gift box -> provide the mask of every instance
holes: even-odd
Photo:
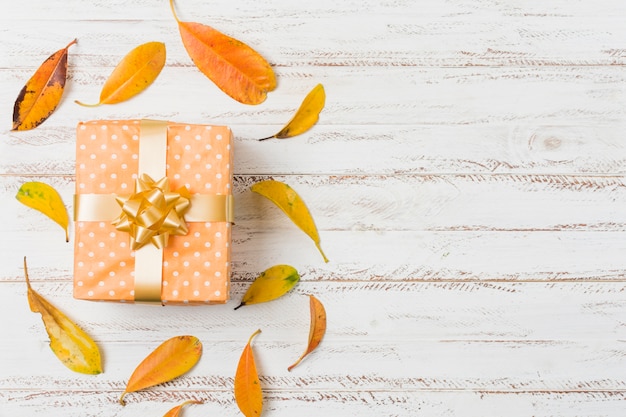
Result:
[[[74,296],[79,299],[130,302],[154,302],[166,304],[200,304],[225,303],[229,297],[231,223],[233,219],[232,182],[232,136],[229,128],[223,126],[195,125],[143,120],[93,121],[79,123],[77,127],[76,174],[76,191],[74,209],[75,240],[74,255]]]

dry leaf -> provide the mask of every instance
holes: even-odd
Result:
[[[182,411],[183,407],[189,404],[202,404],[202,402],[200,401],[192,400],[188,400],[177,406],[169,410],[163,417],[178,417]]]
[[[75,39],[64,48],[51,55],[37,70],[22,89],[17,98],[14,105],[13,122],[12,130],[29,130],[34,128],[41,124],[52,114],[59,104],[63,94],[66,81],[68,48],[77,42]]]
[[[305,352],[297,359],[295,363],[288,367],[288,371],[290,371],[301,362],[303,358],[313,351],[320,343],[326,331],[326,312],[322,303],[312,295],[309,295],[310,301],[310,328],[307,348]]]
[[[245,104],[258,104],[264,101],[268,92],[276,89],[276,79],[273,70],[267,61],[251,47],[208,26],[193,22],[182,22],[177,17],[174,8],[174,1],[170,0],[171,9],[178,24],[182,41],[189,55],[198,69],[216,84],[223,91],[235,100]]]
[[[79,327],[66,316],[39,294],[32,289],[30,282],[27,268],[26,257],[24,257],[24,269],[29,305],[32,312],[40,313],[50,340],[50,346],[55,355],[59,358],[64,365],[73,371],[85,374],[102,374],[101,358],[99,350],[94,341]]]
[[[16,199],[25,205],[39,211],[47,216],[61,226],[65,230],[66,242],[70,241],[68,231],[69,219],[66,208],[59,194],[54,188],[47,184],[40,182],[27,182],[22,185],[18,191]]]
[[[301,197],[288,185],[279,181],[272,180],[268,180],[253,184],[251,190],[269,199],[275,204],[303,231],[312,239],[322,256],[325,262],[329,262],[320,246],[320,238],[314,221],[309,211]]]
[[[259,417],[262,411],[262,392],[258,376],[253,352],[251,346],[251,342],[254,337],[262,331],[258,329],[250,337],[247,344],[244,349],[240,358],[236,372],[234,383],[234,393],[236,402],[239,408],[245,417]]]
[[[165,44],[158,42],[150,42],[141,45],[135,48],[126,55],[113,71],[105,83],[101,91],[99,103],[95,104],[85,104],[79,101],[74,102],[83,106],[94,107],[103,104],[116,104],[127,100],[138,94],[148,87],[157,78],[165,64],[166,58],[166,51]]]
[[[249,304],[255,304],[270,301],[280,297],[292,289],[299,281],[300,277],[296,269],[288,265],[276,265],[271,267],[262,273],[255,280],[250,286],[244,295],[240,304],[234,309],[236,310],[242,306]]]
[[[317,123],[320,113],[324,107],[325,103],[325,91],[322,84],[319,84],[313,88],[305,98],[294,116],[277,134],[259,140],[261,141],[273,138],[283,139],[293,137],[301,134],[307,131]]]
[[[134,371],[129,380],[126,388],[119,400],[122,405],[125,405],[124,398],[127,393],[133,392],[169,381],[186,373],[198,362],[202,353],[202,345],[198,338],[193,336],[178,336],[166,340],[145,358]]]

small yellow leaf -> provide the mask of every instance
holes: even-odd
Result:
[[[59,104],[63,94],[66,81],[68,48],[72,45],[76,43],[76,38],[64,48],[54,53],[44,61],[34,74],[27,82],[19,94],[14,104],[13,123],[12,130],[16,131],[29,130],[38,126],[46,120],[55,110]]]
[[[258,276],[245,293],[239,306],[235,307],[235,311],[242,306],[250,304],[255,304],[270,301],[278,298],[290,291],[298,282],[300,277],[296,269],[288,265],[276,265],[269,268]]]
[[[99,350],[94,341],[84,331],[44,298],[32,289],[29,278],[27,267],[26,258],[24,258],[24,267],[29,305],[32,312],[40,313],[50,340],[50,346],[55,355],[59,358],[64,365],[73,371],[85,374],[102,374],[101,358]]]
[[[16,199],[25,205],[39,211],[47,216],[61,226],[65,230],[66,242],[69,242],[69,233],[68,231],[69,219],[66,208],[59,194],[54,188],[47,184],[40,182],[27,182],[22,185],[18,191]]]
[[[180,414],[183,408],[184,407],[189,404],[202,404],[202,402],[200,401],[192,400],[188,400],[177,406],[169,410],[163,417],[178,417]]]
[[[160,73],[165,64],[166,58],[166,51],[165,44],[158,42],[148,42],[135,48],[126,55],[113,71],[105,83],[101,91],[99,104],[85,104],[79,101],[74,102],[83,106],[94,107],[103,104],[116,104],[127,100],[138,94],[151,85]]]
[[[310,301],[310,327],[307,350],[297,359],[295,363],[288,367],[288,371],[290,371],[301,362],[303,358],[313,351],[320,343],[326,331],[326,312],[322,303],[312,295],[309,295]]]
[[[131,376],[126,387],[119,400],[122,405],[125,405],[124,398],[127,393],[133,392],[169,381],[186,373],[198,362],[202,353],[202,345],[197,337],[184,335],[171,338],[165,341],[152,352],[140,363]]]
[[[260,384],[256,367],[254,355],[251,346],[251,342],[254,337],[262,331],[258,329],[250,337],[241,355],[236,372],[234,384],[234,393],[236,402],[239,408],[245,417],[259,417],[262,411],[263,400],[262,397],[262,390]]]
[[[267,92],[272,91],[276,88],[276,80],[274,72],[269,63],[257,52],[245,43],[224,34],[209,26],[193,22],[182,22],[177,17],[174,8],[174,0],[170,0],[171,9],[178,24],[180,34],[184,47],[198,69],[218,87],[232,98],[244,104],[259,104],[266,99]]]
[[[325,91],[322,84],[319,84],[313,88],[305,98],[294,116],[277,134],[259,140],[261,141],[273,138],[283,139],[293,137],[301,134],[307,131],[317,123],[320,113],[324,107],[325,103]]]
[[[253,184],[251,190],[269,199],[275,204],[304,232],[313,240],[325,262],[329,262],[321,248],[319,235],[313,219],[309,211],[301,197],[288,185],[279,181],[271,180],[267,180]]]

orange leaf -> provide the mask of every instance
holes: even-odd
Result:
[[[14,105],[13,122],[12,131],[30,130],[41,124],[52,114],[59,104],[63,94],[66,81],[67,69],[67,60],[68,48],[77,42],[75,39],[64,48],[51,55],[37,70],[22,89],[17,98]]]
[[[253,338],[262,331],[259,329],[251,335],[246,346],[243,351],[239,361],[235,377],[234,386],[234,392],[236,401],[239,408],[245,417],[259,417],[262,410],[262,392],[256,368],[254,356],[250,344]]]
[[[202,345],[198,338],[193,336],[178,336],[169,339],[164,342],[145,358],[134,371],[129,380],[126,388],[119,400],[122,405],[125,405],[124,396],[128,393],[136,391],[169,381],[189,371],[198,361],[202,352]]]
[[[268,92],[276,89],[276,79],[273,70],[269,64],[262,56],[249,46],[210,27],[199,23],[179,21],[174,9],[174,0],[170,0],[171,9],[178,24],[181,37],[186,50],[199,70],[215,83],[219,88],[235,100],[245,104],[258,104],[264,101]]]
[[[149,86],[158,76],[165,64],[166,56],[166,51],[165,44],[158,42],[148,42],[135,48],[126,55],[113,71],[105,83],[101,91],[99,104],[85,104],[79,101],[75,101],[76,103],[84,106],[93,107],[103,104],[116,104],[127,100],[138,94]]]
[[[184,406],[188,404],[202,404],[202,401],[188,400],[177,406],[169,410],[163,417],[178,417],[180,414]]]
[[[301,362],[301,360],[315,349],[321,341],[326,331],[326,312],[322,303],[312,295],[309,295],[310,299],[310,329],[307,349],[306,350],[295,363],[288,367],[288,371],[290,371]]]

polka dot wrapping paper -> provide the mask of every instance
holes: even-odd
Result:
[[[168,245],[163,250],[161,297],[164,304],[201,304],[224,303],[229,297],[231,227],[229,222],[187,222],[188,232],[185,236],[170,236]],[[104,194],[127,195],[133,193],[135,181],[138,176],[140,120],[114,121],[92,121],[79,123],[77,129],[76,174],[76,194]],[[130,302],[134,300],[135,251],[130,249],[130,234],[118,230],[110,221],[75,221],[74,296],[79,299]],[[224,126],[196,125],[168,123],[167,135],[166,175],[169,179],[172,191],[186,185],[191,194],[211,194],[226,195],[232,193],[232,137],[230,129]]]

